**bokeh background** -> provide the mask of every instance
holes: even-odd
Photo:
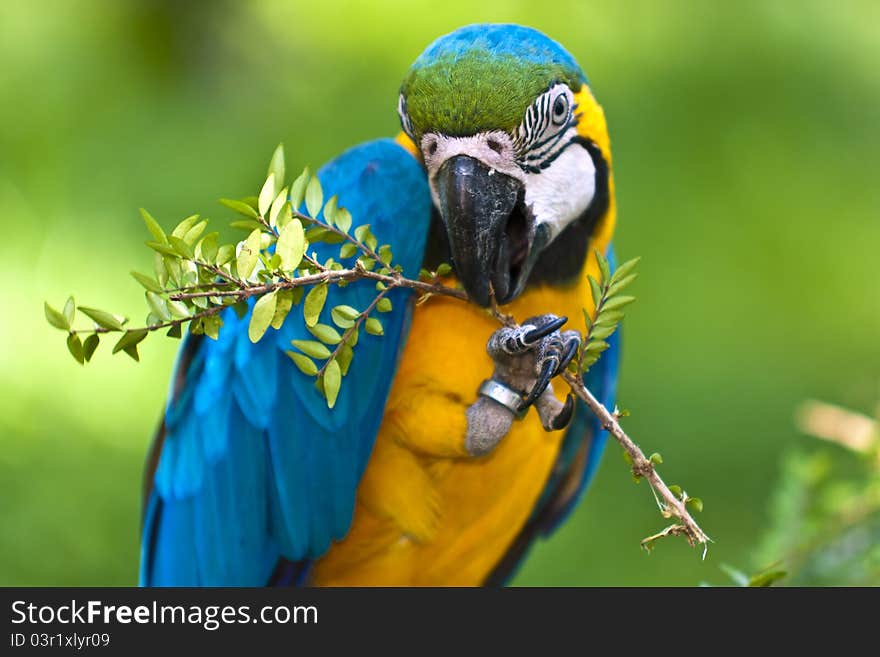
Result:
[[[536,548],[515,582],[524,585],[689,585],[721,579],[720,563],[753,569],[782,455],[799,437],[791,418],[798,401],[814,396],[868,411],[880,395],[880,82],[880,5],[874,2],[497,2],[427,1],[333,2],[18,1],[6,0],[0,5],[0,272],[3,281],[0,329],[0,584],[128,585],[136,581],[142,460],[163,401],[177,343],[154,338],[143,344],[141,364],[102,351],[83,369],[66,354],[63,337],[43,320],[43,299],[60,306],[72,291],[80,302],[140,317],[145,313],[140,289],[127,272],[151,267],[137,208],[144,205],[168,227],[192,211],[225,218],[216,198],[254,193],[275,144],[285,142],[290,170],[321,163],[354,143],[397,132],[397,87],[408,66],[429,41],[463,24],[486,21],[529,23],[562,42],[583,65],[610,121],[620,214],[616,245],[621,257],[643,256],[638,299],[626,321],[620,404],[633,412],[625,423],[646,450],[663,452],[663,475],[704,500],[703,526],[716,541],[705,562],[681,540],[662,541],[651,556],[639,550],[639,539],[663,527],[647,485],[634,485],[616,446],[612,444],[587,497],[567,526]]]

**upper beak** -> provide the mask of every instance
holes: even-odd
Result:
[[[521,181],[493,170],[482,162],[466,155],[457,155],[446,161],[437,172],[435,180],[440,212],[446,228],[456,274],[470,297],[481,306],[488,306],[491,300],[490,285],[498,303],[507,303],[523,290],[525,273],[523,266],[529,254],[534,228],[523,209],[523,187]]]

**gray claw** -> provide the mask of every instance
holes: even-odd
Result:
[[[572,394],[569,394],[562,409],[556,417],[550,422],[550,430],[557,430],[565,428],[570,422],[573,416],[574,406],[574,398]]]
[[[562,316],[554,319],[542,326],[538,326],[527,333],[523,336],[523,341],[530,345],[534,343],[538,340],[556,331],[568,321],[568,317]]]
[[[553,374],[553,377],[557,376],[562,373],[572,360],[576,354],[580,343],[580,339],[573,339],[565,346],[565,350],[562,355],[558,366]]]
[[[536,381],[530,393],[523,403],[521,408],[526,409],[533,404],[536,399],[540,396],[547,387],[553,375],[556,365],[556,358],[550,358],[544,363]]]

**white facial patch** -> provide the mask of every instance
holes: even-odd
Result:
[[[523,183],[525,192],[524,200],[538,224],[544,224],[549,229],[547,235],[551,241],[586,210],[595,195],[595,167],[590,155],[580,144],[574,143],[564,148],[547,166],[536,173],[527,172],[519,164],[513,141],[508,133],[500,130],[466,137],[450,137],[433,133],[424,134],[421,141],[421,148],[428,173],[428,178],[434,203],[439,207],[439,200],[435,183],[436,173],[447,160],[458,155],[466,155],[483,162],[494,172],[502,173]],[[577,135],[574,127],[568,129],[560,141],[566,142]]]
[[[592,159],[587,150],[578,144],[572,144],[560,153],[552,163],[538,173],[530,173],[526,175],[525,191],[525,203],[530,209],[538,224],[544,224],[549,228],[548,235],[551,241],[573,221],[582,215],[590,205],[596,192],[595,167]]]

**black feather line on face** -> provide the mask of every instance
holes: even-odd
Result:
[[[590,204],[581,216],[566,227],[544,251],[539,258],[529,278],[528,286],[544,283],[556,284],[573,282],[579,276],[583,269],[594,231],[601,218],[607,213],[610,203],[609,172],[608,164],[597,146],[591,140],[578,136],[571,140],[567,146],[576,143],[586,149],[593,161],[595,172],[595,194]]]

